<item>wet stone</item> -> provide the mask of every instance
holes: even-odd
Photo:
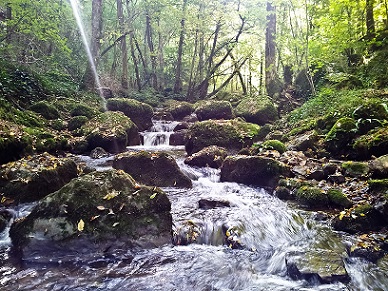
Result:
[[[204,199],[200,199],[198,202],[199,208],[204,210],[211,209],[219,207],[230,207],[230,202],[228,201],[220,201]]]

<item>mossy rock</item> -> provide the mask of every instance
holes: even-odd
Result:
[[[354,141],[353,147],[360,156],[362,158],[368,158],[372,156],[372,155],[376,156],[380,156],[388,154],[388,126],[383,127],[369,132],[369,133],[361,136]]]
[[[93,172],[74,179],[59,190],[46,197],[36,205],[27,217],[14,223],[11,228],[10,235],[14,247],[23,251],[25,257],[39,253],[49,258],[56,255],[58,249],[71,254],[87,253],[95,251],[102,252],[109,248],[157,247],[171,242],[172,219],[170,214],[171,204],[164,192],[158,188],[138,185],[132,177],[123,171],[111,170],[103,172]]]
[[[72,117],[79,116],[84,116],[88,118],[89,119],[93,118],[98,112],[93,108],[89,106],[82,104],[78,104],[74,106],[70,113]]]
[[[258,138],[260,131],[260,126],[236,119],[234,120],[221,121],[219,120],[211,120],[194,123],[189,129],[187,135],[187,141],[185,146],[186,150],[189,155],[199,151],[204,148],[212,145],[216,145],[236,152],[246,146],[250,146]]]
[[[345,216],[343,213],[341,213],[333,219],[332,224],[335,230],[348,232],[352,234],[357,233],[363,233],[371,231],[378,231],[382,229],[386,225],[386,221],[381,213],[374,209],[372,205],[365,203],[366,204],[361,204],[354,208],[351,212],[347,212]]]
[[[299,203],[304,206],[305,206],[310,209],[315,209],[320,208],[327,207],[329,201],[328,197],[324,191],[318,188],[310,186],[301,186],[296,192],[296,198],[298,202]]]
[[[33,111],[42,115],[45,119],[50,120],[56,119],[60,117],[60,115],[56,107],[46,101],[39,101],[41,102],[37,102],[30,106],[29,109]]]
[[[136,100],[123,98],[114,98],[108,99],[106,105],[108,110],[115,111],[120,111],[124,113],[128,117],[136,124],[140,131],[144,131],[152,126],[152,122],[153,110],[151,106],[147,104],[140,102]]]
[[[59,189],[78,175],[78,171],[76,163],[69,159],[60,159],[46,153],[30,157],[24,158],[15,162],[11,162],[3,165],[0,170],[0,191],[4,198],[10,199],[17,203],[29,202],[36,201]]]
[[[170,100],[169,101],[165,103],[166,111],[171,113],[171,114],[175,120],[180,120],[194,112],[194,108],[193,104],[184,101],[180,101]]]
[[[7,121],[1,120],[0,123],[0,165],[20,158],[25,154],[27,149],[32,146],[33,139],[30,135],[25,133],[22,127]]]
[[[209,146],[190,156],[185,159],[184,163],[189,165],[191,166],[202,167],[206,167],[206,166],[214,168],[219,168],[222,164],[227,155],[227,152],[225,148],[223,148],[215,146]]]
[[[282,142],[278,140],[265,140],[261,146],[264,149],[271,150],[275,150],[279,152],[281,154],[288,150],[287,149],[283,142]]]
[[[199,121],[202,121],[212,119],[232,119],[234,116],[231,104],[229,101],[219,101],[211,100],[209,101],[202,101],[198,104],[194,113],[197,115]]]
[[[360,162],[348,161],[347,162],[343,162],[341,166],[345,175],[353,177],[364,177],[368,175],[369,169],[368,163],[364,162]]]
[[[372,98],[367,100],[366,102],[354,110],[353,114],[353,118],[358,121],[358,127],[360,132],[364,134],[374,128],[381,126],[384,121],[388,119],[388,109],[387,104],[376,98]]]
[[[82,126],[82,130],[89,144],[88,149],[90,151],[97,147],[102,147],[107,151],[113,153],[124,151],[128,145],[136,145],[140,144],[140,138],[137,126],[126,116],[121,112],[117,112],[107,111],[95,117]]]
[[[235,109],[236,116],[244,118],[246,121],[261,125],[268,123],[272,123],[278,119],[278,113],[275,107],[268,97],[264,96],[256,97],[251,97],[243,99],[238,105]]]
[[[82,128],[81,127],[88,122],[89,118],[87,116],[83,116],[81,115],[79,116],[75,116],[70,119],[68,123],[68,128],[71,132],[72,131]]]
[[[190,179],[182,173],[174,158],[168,154],[163,152],[158,152],[152,153],[144,151],[137,152],[128,152],[117,155],[113,161],[113,168],[123,170],[132,176],[137,182],[149,185],[163,187],[181,187],[190,188],[192,187],[192,183]]]
[[[327,196],[329,200],[330,203],[336,206],[339,206],[343,208],[348,208],[352,206],[352,203],[342,191],[341,189],[333,188],[332,188],[327,191]]]
[[[242,183],[248,185],[253,185],[261,187],[275,188],[281,176],[290,176],[292,171],[284,164],[273,159],[265,157],[255,156],[247,156],[239,155],[237,156],[228,156],[224,161],[221,167],[221,181]]]
[[[388,193],[388,179],[373,179],[368,181],[369,191],[377,193],[377,192],[384,193]]]
[[[339,118],[334,125],[326,135],[325,140],[326,146],[328,150],[335,154],[339,154],[349,149],[349,147],[357,132],[357,125],[355,120],[351,118],[347,117]]]
[[[384,178],[388,178],[388,155],[384,155],[382,156],[377,158],[373,160],[369,161],[369,166],[372,179],[373,178],[379,179]]]

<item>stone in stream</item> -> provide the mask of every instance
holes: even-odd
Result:
[[[180,130],[175,131],[170,135],[169,144],[170,145],[176,146],[181,145],[185,145],[186,141],[186,137],[187,129],[182,129]]]
[[[72,179],[78,176],[78,171],[76,163],[70,159],[66,158],[57,158],[47,153],[43,153],[35,156],[24,158],[20,160],[2,165],[0,171],[0,191],[2,194],[2,199],[6,202],[10,202],[19,203],[36,201],[59,189]]]
[[[341,255],[329,250],[311,250],[304,252],[294,252],[286,254],[286,266],[288,275],[294,280],[306,280],[312,284],[329,284],[335,282],[349,283],[350,278],[347,272]]]
[[[160,246],[171,242],[172,218],[170,213],[171,205],[169,200],[163,191],[158,188],[138,185],[132,177],[123,171],[110,170],[105,172],[95,172],[85,175],[73,180],[59,190],[46,197],[38,203],[27,217],[18,220],[11,226],[10,235],[14,247],[23,253],[25,259],[34,259],[34,257],[41,257],[51,259],[51,256],[89,254],[95,251],[103,253],[109,249],[147,248]]]
[[[204,167],[209,166],[207,167],[217,168],[221,167],[222,164],[227,155],[227,152],[225,148],[214,146],[209,146],[190,156],[185,159],[184,163],[189,165],[191,166]]]
[[[113,161],[113,168],[123,170],[128,173],[137,181],[146,185],[149,185],[161,187],[175,187],[192,188],[192,181],[185,175],[181,171],[174,158],[168,154],[163,152],[155,152],[151,153],[144,151],[140,151],[138,152],[128,152],[116,155]]]
[[[202,121],[212,119],[230,119],[234,118],[234,115],[232,107],[230,102],[228,101],[218,101],[213,100],[209,101],[202,101],[198,102],[198,105],[194,113],[197,115],[199,121]]]

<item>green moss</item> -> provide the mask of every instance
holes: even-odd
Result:
[[[292,178],[288,178],[286,179],[280,179],[278,185],[284,187],[289,188],[287,189],[293,190],[297,188],[300,188],[303,184],[303,182],[297,179]]]
[[[357,206],[354,210],[355,215],[366,214],[372,210],[373,208],[370,204],[366,203],[365,204],[361,204]]]
[[[297,190],[296,195],[297,201],[303,205],[304,205],[310,208],[317,208],[325,206],[327,206],[328,202],[328,198],[326,194],[321,189],[314,187],[306,186],[302,186]]]
[[[261,145],[263,149],[275,150],[279,152],[281,154],[288,150],[287,149],[285,145],[281,141],[275,140],[267,140]]]
[[[51,104],[46,101],[39,101],[41,102],[37,102],[32,105],[31,105],[29,109],[37,113],[41,114],[44,118],[49,120],[56,119],[60,117],[58,110]]]
[[[342,167],[345,172],[346,175],[352,176],[354,177],[365,176],[367,175],[369,171],[369,167],[367,163],[365,162],[358,162],[349,161],[342,163]]]
[[[369,189],[370,191],[375,192],[387,192],[388,188],[388,179],[374,179],[368,181]]]
[[[68,125],[68,129],[71,131],[73,131],[80,128],[89,120],[88,117],[84,116],[75,116],[69,120]]]
[[[171,113],[175,120],[179,120],[184,118],[186,116],[191,114],[194,110],[194,105],[190,103],[182,101],[181,102],[173,100],[167,100],[164,105],[167,111]]]
[[[258,97],[249,97],[242,100],[235,109],[236,116],[243,117],[246,121],[262,125],[273,122],[278,119],[278,113],[275,107],[269,98],[265,96]]]
[[[71,111],[71,116],[75,117],[76,116],[85,116],[90,119],[90,118],[94,117],[97,113],[95,109],[94,109],[89,106],[81,104],[77,104]]]
[[[332,204],[346,208],[350,207],[352,204],[352,203],[342,191],[342,190],[334,188],[332,188],[327,191],[327,195],[329,200]]]
[[[359,154],[368,159],[371,155],[380,156],[388,154],[388,126],[384,127],[370,131],[369,133],[359,137],[354,141],[353,147]]]
[[[200,101],[199,103],[195,104],[196,108],[195,112],[197,116],[200,121],[211,119],[229,119],[233,118],[233,112],[232,107],[229,101],[219,101],[211,100],[209,101]]]

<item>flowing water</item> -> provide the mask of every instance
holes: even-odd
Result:
[[[164,188],[172,204],[172,213],[175,232],[179,233],[183,229],[191,228],[197,241],[185,246],[172,244],[149,250],[135,251],[123,249],[105,254],[95,254],[83,255],[77,258],[66,258],[66,254],[60,258],[54,254],[51,259],[45,262],[30,260],[17,265],[12,261],[9,252],[10,242],[6,232],[2,236],[2,265],[0,269],[0,290],[179,290],[309,290],[388,290],[388,265],[386,261],[377,265],[355,258],[345,260],[346,268],[351,278],[350,284],[336,283],[312,286],[304,280],[294,281],[287,276],[285,261],[286,254],[290,252],[312,250],[332,250],[341,253],[352,238],[343,234],[334,232],[327,223],[313,219],[314,213],[299,210],[269,194],[265,190],[234,183],[223,183],[219,181],[219,170],[207,168],[192,168],[183,163],[184,153],[183,148],[168,146],[168,133],[162,138],[163,132],[170,130],[173,125],[158,122],[151,131],[143,133],[145,142],[143,146],[132,147],[128,150],[166,150],[173,154],[181,168],[193,181],[193,189]],[[202,199],[228,202],[230,207],[218,207],[211,209],[200,209],[197,202]],[[229,229],[238,239],[241,248],[233,249],[229,247],[224,235],[225,229]],[[15,217],[26,215],[32,205],[25,205],[14,209]],[[98,170],[107,169],[106,160],[101,160],[102,165]]]

